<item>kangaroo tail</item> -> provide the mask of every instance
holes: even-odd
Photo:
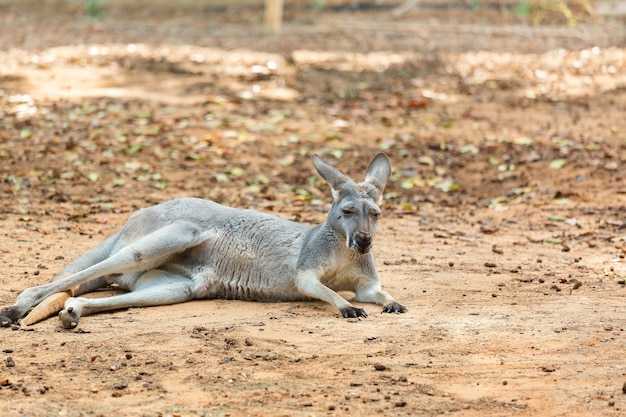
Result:
[[[71,296],[70,291],[56,293],[49,296],[31,310],[31,312],[24,318],[20,321],[22,326],[29,326],[55,315],[63,309],[65,301]]]

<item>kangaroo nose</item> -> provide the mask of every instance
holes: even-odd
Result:
[[[371,248],[372,244],[372,237],[370,233],[362,232],[357,232],[355,236],[355,242],[358,248],[359,252],[364,253],[368,252]]]

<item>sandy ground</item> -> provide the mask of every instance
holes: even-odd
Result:
[[[622,415],[626,407],[623,310],[625,286],[624,212],[625,54],[616,31],[610,36],[590,25],[574,30],[494,26],[487,32],[430,20],[412,32],[360,23],[336,36],[337,15],[287,27],[287,34],[270,38],[217,18],[206,36],[207,23],[186,14],[167,21],[151,14],[145,19],[82,21],[73,15],[49,16],[54,25],[40,26],[42,16],[9,8],[2,35],[0,166],[2,189],[0,204],[0,305],[10,305],[24,288],[47,282],[57,270],[116,231],[134,209],[182,195],[194,195],[241,207],[250,207],[306,222],[322,222],[330,192],[315,181],[309,157],[314,151],[335,159],[345,172],[357,177],[375,151],[386,151],[394,166],[374,251],[384,288],[409,309],[406,314],[379,314],[379,306],[361,305],[370,315],[365,319],[342,319],[333,308],[320,302],[268,304],[207,299],[174,306],[131,309],[85,317],[76,330],[63,330],[55,317],[27,328],[0,329],[0,414],[6,416],[230,416],[414,415],[505,416]],[[150,21],[162,28],[152,39],[144,37]]]

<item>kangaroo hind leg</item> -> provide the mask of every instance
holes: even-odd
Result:
[[[75,328],[78,324],[80,317],[96,313],[133,307],[146,307],[181,303],[194,299],[192,280],[174,273],[153,269],[142,274],[136,282],[132,291],[123,294],[100,298],[87,298],[81,297],[69,298],[65,303],[65,307],[58,315],[64,328]]]
[[[15,305],[3,309],[0,313],[0,325],[6,327],[20,319],[30,308],[38,304],[49,295],[65,291],[103,276],[146,271],[158,267],[171,256],[197,245],[209,237],[194,224],[186,221],[178,221],[160,228],[153,232],[131,242],[125,242],[124,235],[119,235],[117,240],[109,255],[100,261],[81,270],[71,270],[70,274],[46,284],[26,289],[18,298]]]

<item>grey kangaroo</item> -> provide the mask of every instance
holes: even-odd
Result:
[[[76,328],[81,316],[115,309],[174,304],[196,299],[234,299],[256,301],[297,301],[319,299],[331,304],[346,318],[368,317],[366,312],[347,301],[336,291],[353,291],[357,302],[381,304],[385,313],[403,313],[407,310],[382,289],[371,251],[384,188],[391,172],[389,160],[384,154],[377,154],[370,163],[363,182],[357,183],[314,155],[313,163],[318,172],[331,186],[333,203],[325,222],[316,226],[304,225],[259,212],[223,206],[211,201],[193,198],[178,198],[134,213],[120,231],[69,265],[49,283],[27,289],[20,294],[13,306],[3,308],[0,313],[0,326],[7,327],[16,323],[34,307],[30,314],[21,321],[22,326],[32,324],[58,312],[64,328]],[[107,285],[115,284],[126,293],[100,298],[87,298],[78,296]]]

